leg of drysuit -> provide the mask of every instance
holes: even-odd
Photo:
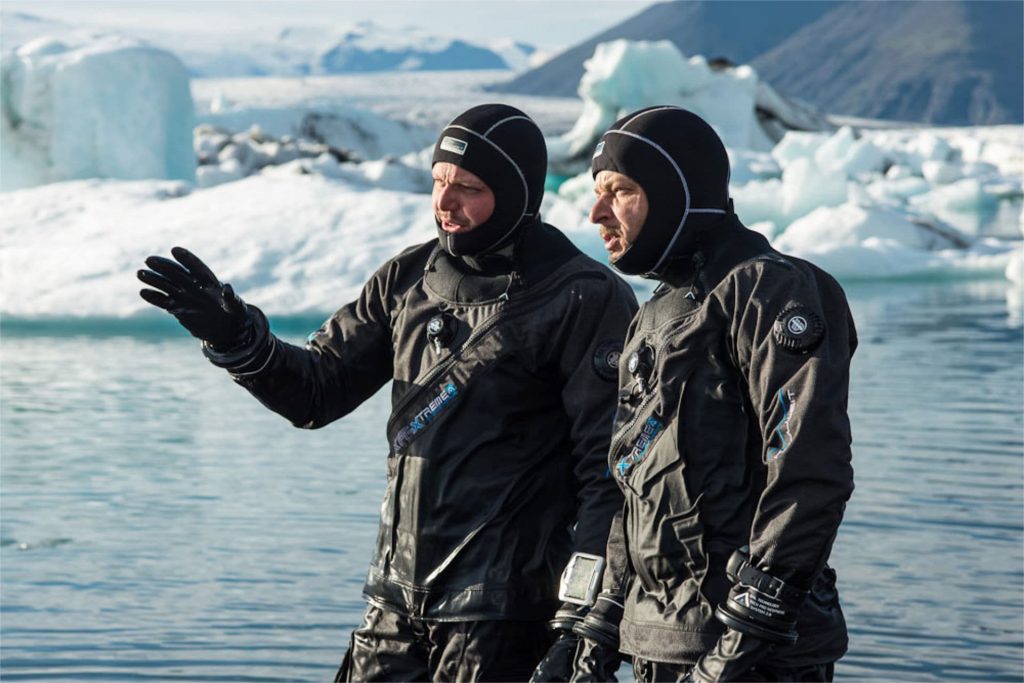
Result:
[[[553,642],[555,634],[547,628],[546,621],[479,621],[475,622],[439,623],[431,625],[430,639],[432,646],[429,658],[430,679],[437,682],[454,681],[526,681]]]
[[[370,605],[367,610],[362,625],[352,633],[348,650],[335,679],[336,683],[352,681],[425,681],[430,679],[428,665],[429,646],[426,627],[417,620],[412,620],[397,613]]]

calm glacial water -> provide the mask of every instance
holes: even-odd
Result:
[[[0,350],[0,475],[0,554],[2,593],[0,676],[5,680],[329,681],[362,610],[360,590],[375,533],[384,475],[386,391],[348,418],[316,433],[297,430],[266,410],[206,362],[190,339],[161,319],[158,323],[79,323],[72,327],[5,322]],[[833,555],[851,628],[851,651],[836,670],[839,681],[1020,681],[1024,675],[1024,444],[1024,351],[1019,304],[1007,305],[1006,282],[857,284],[847,287],[861,334],[851,395],[857,487]],[[299,341],[318,321],[278,321],[281,335]]]

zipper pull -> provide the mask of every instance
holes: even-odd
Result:
[[[513,286],[520,287],[521,285],[521,277],[518,271],[513,271],[508,275],[509,279],[505,291],[497,299],[502,302],[507,302],[510,297],[510,292]]]

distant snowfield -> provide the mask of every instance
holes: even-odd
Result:
[[[435,235],[428,195],[360,188],[323,177],[288,173],[255,175],[238,181],[191,192],[186,184],[166,181],[139,182],[100,180],[66,182],[2,194],[4,234],[0,278],[4,313],[23,316],[127,316],[150,308],[138,297],[135,273],[149,254],[167,254],[171,246],[184,245],[202,258],[246,299],[276,313],[330,312],[355,296],[366,277],[390,257],[413,243],[425,241]]]
[[[506,75],[536,64],[536,58],[544,58],[531,45],[508,40],[467,41],[459,37],[433,34],[414,26],[390,27],[370,21],[325,21],[295,15],[296,24],[243,28],[228,22],[207,32],[143,25],[132,27],[110,25],[104,16],[95,16],[86,26],[20,12],[0,12],[0,40],[6,49],[21,45],[44,35],[70,42],[88,41],[99,35],[119,35],[142,40],[148,45],[174,52],[196,77],[237,77],[271,75],[299,76],[316,74],[469,69],[502,69]]]
[[[509,78],[508,71],[477,71],[417,73],[404,72],[363,75],[310,76],[298,78],[265,77],[261,78],[201,78],[192,80],[192,93],[198,119],[208,121],[226,112],[248,109],[308,110],[329,110],[339,107],[357,107],[391,119],[427,127],[434,133],[472,104],[501,101],[529,112],[547,134],[562,134],[576,122],[584,103],[578,98],[557,98],[491,93],[484,90],[484,86]]]
[[[645,50],[625,45],[614,50],[614,61],[591,60],[586,99],[504,97],[482,91],[494,72],[191,80],[190,89],[196,118],[195,153],[204,160],[195,181],[75,179],[0,193],[0,315],[29,318],[155,315],[137,295],[135,272],[149,254],[166,254],[176,244],[192,249],[247,300],[272,314],[328,314],[356,296],[363,283],[383,262],[406,247],[435,237],[429,194],[429,150],[438,129],[461,111],[480,102],[506,101],[529,112],[545,130],[553,159],[576,173],[544,198],[543,218],[564,230],[584,252],[604,261],[602,245],[587,217],[593,194],[589,172],[565,155],[570,148],[584,151],[610,118],[649,103],[677,104],[707,115],[726,140],[747,140],[755,115],[750,102],[757,75],[741,71],[742,89],[733,74],[711,74],[701,58],[691,58],[642,95],[653,102],[600,99],[645,68]],[[1004,128],[839,130],[789,134],[770,150],[731,146],[732,192],[739,217],[785,252],[811,259],[844,281],[902,278],[1006,278],[1010,297],[1017,306],[1024,277],[1021,246],[1024,128]],[[358,164],[317,149],[303,157],[291,137],[305,129],[325,145],[354,151]],[[111,143],[109,153],[134,153],[134,139]],[[46,107],[38,105],[37,137],[47,134]],[[113,101],[103,106],[125,109],[136,104]],[[714,111],[727,111],[730,116],[716,120]],[[45,103],[45,88],[33,102]]]

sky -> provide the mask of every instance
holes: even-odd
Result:
[[[418,26],[438,35],[457,36],[470,42],[507,38],[525,42],[547,49],[570,47],[638,13],[654,2],[648,0],[244,0],[3,0],[3,11],[20,12],[87,25],[165,29],[183,29],[209,33],[227,30],[275,28],[286,25],[321,25],[325,22],[345,23],[368,20],[387,26]]]

